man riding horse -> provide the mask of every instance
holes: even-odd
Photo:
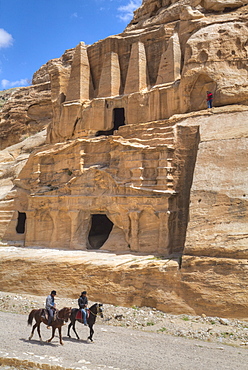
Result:
[[[82,317],[84,322],[84,325],[87,326],[87,312],[88,300],[86,294],[88,293],[85,291],[84,290],[81,294],[81,295],[78,300],[79,309],[80,309],[82,313]]]
[[[56,291],[54,290],[52,290],[50,294],[50,295],[47,296],[46,301],[45,307],[47,311],[49,316],[48,319],[48,323],[47,328],[50,329],[53,320],[55,309],[56,311],[56,305],[54,301],[54,298],[56,294]]]

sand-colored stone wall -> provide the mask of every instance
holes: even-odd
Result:
[[[35,73],[32,86],[14,91],[0,113],[0,127],[2,131],[0,159],[0,237],[10,244],[23,245],[28,249],[11,250],[2,246],[3,257],[0,281],[4,282],[5,290],[21,289],[31,293],[45,292],[50,282],[65,295],[78,294],[83,283],[91,291],[93,299],[102,299],[102,286],[108,292],[108,302],[126,305],[149,305],[165,311],[243,317],[247,314],[247,193],[248,134],[246,121],[248,109],[247,60],[248,10],[247,1],[235,0],[146,0],[135,13],[134,18],[123,33],[88,46],[81,42],[73,49],[67,50],[60,58],[49,61]],[[213,108],[207,110],[206,93],[209,89],[213,94]],[[43,133],[20,142],[24,134],[30,135],[47,128],[46,140]],[[90,261],[96,250],[100,248],[99,260]],[[112,253],[120,253],[120,259],[114,262]],[[124,260],[127,253],[132,254],[131,261]],[[39,264],[32,254],[42,257]],[[34,284],[30,284],[30,276],[34,276]],[[29,291],[37,285],[37,291]]]
[[[186,120],[184,124],[200,123],[200,130],[201,142],[199,147],[191,192],[190,217],[187,234],[185,253],[187,254],[236,258],[248,258],[247,209],[247,202],[248,188],[247,184],[248,172],[247,164],[248,160],[247,145],[248,129],[246,124],[248,116],[247,111],[236,112],[238,113],[226,112],[214,118],[212,116]]]
[[[56,289],[58,296],[76,298],[81,291],[86,289],[91,300],[123,306],[144,306],[153,307],[168,313],[202,315],[225,317],[247,318],[247,263],[243,260],[227,258],[184,257],[181,270],[176,260],[157,259],[152,255],[143,256],[133,255],[129,253],[119,255],[100,252],[66,251],[60,251],[40,249],[29,249],[0,247],[0,283],[2,291],[46,295],[51,289]]]

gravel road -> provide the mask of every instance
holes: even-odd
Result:
[[[45,325],[41,325],[41,332],[44,343],[40,342],[36,332],[31,342],[28,339],[32,328],[27,326],[27,313],[33,308],[43,307],[45,297],[41,297],[0,292],[0,370],[21,369],[23,365],[30,369],[49,369],[53,370],[64,369],[91,370],[105,369],[132,370],[146,370],[150,369],[163,370],[185,369],[218,370],[224,369],[239,370],[247,369],[248,358],[247,335],[247,322],[215,318],[182,316],[170,315],[147,308],[128,308],[105,305],[105,316],[103,320],[98,318],[95,326],[94,343],[88,343],[86,339],[90,330],[77,322],[76,328],[81,339],[77,341],[73,332],[71,332],[72,339],[67,337],[67,326],[63,326],[63,335],[64,345],[60,346],[57,334],[50,344],[44,341],[50,338],[51,332]],[[65,305],[76,307],[76,300],[59,298],[56,300],[60,309]],[[236,335],[236,341],[229,338],[231,332]],[[208,334],[215,330],[215,335]],[[221,334],[230,332],[225,336]],[[225,339],[229,345],[224,344]]]
[[[64,346],[60,346],[58,336],[55,337],[52,343],[40,342],[36,334],[31,341],[27,340],[31,330],[27,325],[27,317],[24,315],[0,312],[0,358],[16,358],[34,363],[47,364],[83,370],[111,369],[130,370],[143,370],[154,369],[158,370],[173,369],[212,369],[223,369],[238,370],[247,369],[248,357],[247,349],[222,345],[167,335],[162,333],[144,332],[122,327],[106,326],[99,324],[95,324],[95,340],[93,344],[87,342],[88,328],[79,325],[78,331],[82,340],[65,337],[67,328],[63,326]],[[44,341],[50,337],[50,331],[43,324],[41,332]]]

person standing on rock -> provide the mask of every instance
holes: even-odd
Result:
[[[49,315],[47,328],[50,329],[50,327],[52,323],[53,318],[55,310],[56,310],[56,305],[54,301],[54,298],[56,294],[56,291],[54,290],[52,290],[50,294],[50,295],[47,296],[46,301],[45,307],[47,310]]]
[[[207,91],[207,102],[208,108],[212,108],[213,94],[209,91]]]
[[[87,325],[87,312],[88,300],[86,294],[87,296],[87,292],[85,291],[84,290],[81,294],[81,295],[78,300],[79,309],[81,310],[84,323],[84,325],[88,326]]]

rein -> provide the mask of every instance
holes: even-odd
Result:
[[[96,313],[96,314],[89,309],[88,309],[91,314],[95,316],[97,316],[99,312]]]

